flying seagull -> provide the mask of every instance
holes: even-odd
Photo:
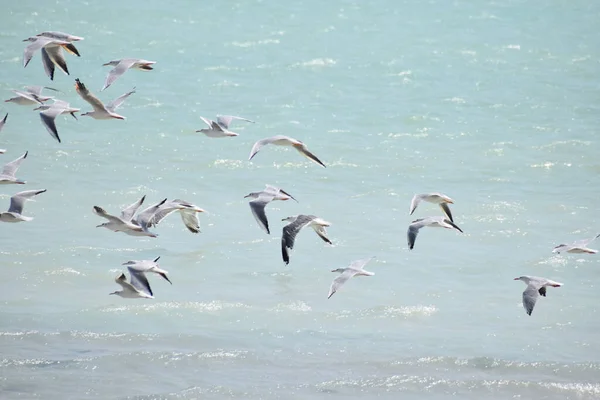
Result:
[[[76,78],[76,91],[81,97],[93,107],[93,111],[81,114],[81,116],[89,116],[95,119],[118,119],[123,120],[126,118],[114,112],[124,101],[128,97],[135,92],[135,87],[130,91],[122,95],[106,105],[103,104],[96,96],[92,94],[80,80]]]
[[[329,244],[333,244],[327,236],[325,228],[331,225],[330,223],[313,215],[299,215],[295,216],[290,216],[281,220],[290,222],[283,229],[281,241],[282,256],[286,266],[290,260],[288,251],[293,249],[295,238],[302,228],[309,226],[314,230],[321,239]]]
[[[249,158],[250,161],[260,150],[263,146],[271,144],[281,146],[291,146],[303,155],[322,166],[326,167],[315,155],[310,152],[304,143],[296,139],[289,137],[281,135],[277,135],[275,136],[259,140],[253,146]]]
[[[155,238],[159,235],[153,233],[148,230],[147,222],[151,219],[153,215],[166,200],[165,198],[164,200],[150,207],[143,211],[134,219],[123,219],[123,211],[120,217],[109,214],[102,208],[98,206],[94,206],[93,209],[95,214],[109,220],[107,222],[97,226],[106,228],[115,232],[123,232],[132,236],[146,236]],[[137,202],[132,205],[133,207]]]
[[[59,90],[43,86],[26,86],[25,91],[17,90],[11,90],[18,96],[5,100],[5,102],[12,102],[19,105],[43,105],[43,103],[54,98],[50,96],[45,96],[41,93],[43,89],[53,90],[57,92]]]
[[[539,295],[546,297],[546,286],[559,287],[564,284],[541,277],[527,276],[522,276],[513,279],[523,281],[527,286],[523,293],[523,297],[522,302],[527,314],[531,315]]]
[[[210,127],[195,131],[197,132],[204,133],[206,136],[216,138],[225,137],[229,137],[238,136],[238,134],[234,132],[229,130],[229,126],[233,120],[241,120],[253,123],[255,122],[245,118],[233,116],[224,116],[217,116],[217,121],[210,120],[203,117],[199,117]]]
[[[255,219],[261,228],[268,234],[270,233],[268,222],[265,210],[266,205],[275,200],[285,201],[291,199],[297,201],[293,196],[281,189],[267,184],[265,190],[258,192],[252,192],[243,197],[255,199],[249,202],[250,209]]]
[[[415,220],[410,224],[407,233],[409,250],[413,250],[415,242],[420,229],[426,226],[435,227],[439,227],[458,230],[459,232],[464,233],[458,226],[448,219],[440,216],[433,216]]]
[[[54,77],[55,66],[58,66],[65,74],[69,75],[69,73],[62,49],[64,49],[70,53],[75,55],[80,56],[79,52],[73,44],[68,40],[62,40],[55,37],[45,35],[37,36],[28,38],[22,41],[32,42],[26,47],[24,53],[24,67],[26,67],[37,50],[41,50],[42,62],[46,73],[52,81]],[[48,35],[50,32],[46,32]]]
[[[155,273],[159,275],[168,282],[172,284],[171,280],[167,277],[168,272],[160,268],[158,262],[160,256],[152,260],[131,260],[126,262],[122,264],[128,266],[129,272],[133,271],[136,273]]]
[[[52,137],[56,139],[59,143],[61,142],[56,126],[55,121],[56,117],[62,114],[69,114],[77,120],[75,113],[80,111],[80,109],[71,107],[70,104],[64,101],[55,99],[54,104],[50,105],[43,105],[33,110],[41,110],[40,115],[41,120],[45,127]]]
[[[26,152],[20,157],[4,165],[3,169],[0,173],[0,184],[25,184],[26,182],[22,180],[16,178],[15,175],[20,165],[27,156],[29,152]]]
[[[551,252],[560,254],[561,252],[576,253],[585,253],[594,254],[598,252],[598,250],[587,248],[588,244],[589,244],[600,236],[599,234],[592,238],[576,241],[569,245],[565,244],[561,244],[555,247]]]
[[[415,194],[411,202],[410,209],[410,215],[412,215],[417,207],[421,201],[425,201],[431,203],[439,205],[449,220],[453,222],[453,218],[448,204],[453,204],[454,202],[451,198],[443,194],[439,193],[429,193],[425,194]]]
[[[123,298],[146,298],[153,299],[154,297],[147,278],[144,273],[128,267],[128,269],[130,276],[130,282],[128,282],[124,273],[122,273],[116,277],[115,282],[121,286],[123,290],[110,293],[110,295],[117,295]]]
[[[46,189],[39,190],[33,190],[23,191],[16,194],[11,197],[10,201],[10,205],[8,211],[0,213],[0,221],[5,222],[13,223],[22,222],[27,222],[33,220],[33,217],[29,217],[22,215],[22,213],[25,201],[32,199],[36,195],[46,192]]]
[[[140,59],[130,58],[126,58],[128,59],[112,60],[102,65],[105,66],[115,66],[109,73],[107,77],[104,85],[101,91],[102,91],[109,87],[113,82],[127,71],[127,70],[132,68],[135,69],[148,71],[153,69],[152,65],[156,63],[155,61],[151,61]]]
[[[335,293],[339,290],[340,287],[344,284],[351,278],[355,276],[373,276],[375,273],[368,271],[364,270],[364,266],[371,261],[374,257],[370,257],[370,258],[353,261],[348,267],[344,268],[338,268],[331,271],[340,273],[340,275],[334,279],[331,285],[329,290],[328,299]]]
[[[0,121],[0,130],[1,132],[6,122],[8,115],[8,113],[6,113],[5,117],[1,120]],[[3,154],[7,151],[4,149],[0,149],[0,154]]]

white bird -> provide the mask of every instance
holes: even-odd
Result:
[[[546,286],[559,287],[564,284],[541,277],[527,276],[522,276],[517,278],[514,278],[514,280],[520,280],[524,282],[527,286],[523,294],[522,302],[527,314],[531,315],[539,295],[546,297]]]
[[[24,205],[25,201],[32,199],[36,195],[46,192],[46,189],[39,190],[33,190],[23,191],[16,194],[11,197],[10,201],[10,205],[8,211],[0,213],[0,221],[5,222],[13,223],[22,222],[27,222],[33,220],[33,217],[29,217],[22,215]]]
[[[364,266],[371,261],[374,257],[369,257],[371,258],[357,260],[352,262],[348,267],[344,268],[338,268],[331,271],[332,272],[337,272],[341,274],[333,280],[329,290],[328,299],[335,293],[339,290],[340,287],[344,284],[351,278],[355,276],[373,276],[375,273],[368,271],[364,270]]]
[[[29,151],[26,151],[22,156],[4,165],[3,169],[0,173],[0,184],[25,184],[26,182],[15,177],[15,175],[20,165],[27,156]]]
[[[407,233],[409,250],[413,250],[415,242],[420,229],[426,226],[433,227],[438,227],[457,230],[462,233],[463,232],[458,226],[448,219],[440,216],[433,216],[415,220],[410,224]]]
[[[82,37],[77,36],[57,31],[46,31],[36,35],[36,36],[40,37],[45,37],[59,40],[69,42],[80,41],[85,39]]]
[[[89,116],[95,119],[118,119],[123,120],[126,118],[114,112],[124,101],[128,97],[135,92],[135,87],[131,91],[124,94],[114,100],[106,105],[105,105],[94,95],[87,89],[83,83],[76,79],[76,91],[81,97],[93,107],[93,111],[81,114],[81,116]]]
[[[121,286],[123,290],[110,293],[108,295],[117,295],[123,298],[146,298],[153,299],[154,297],[147,278],[143,272],[132,271],[132,269],[128,268],[130,276],[130,282],[128,282],[124,273],[122,273],[116,277],[115,282]]]
[[[26,86],[25,91],[17,90],[11,90],[18,96],[5,100],[5,102],[11,102],[20,105],[43,105],[43,103],[54,98],[51,96],[43,96],[41,92],[44,89],[52,90],[57,92],[59,90],[43,86]]]
[[[426,194],[415,194],[411,202],[409,213],[412,215],[417,207],[421,201],[425,201],[431,203],[439,205],[449,220],[453,222],[453,218],[448,204],[453,204],[454,202],[451,198],[443,194],[439,193],[428,193]]]
[[[225,137],[229,137],[238,136],[238,134],[229,130],[229,126],[233,120],[241,120],[254,123],[254,121],[245,118],[233,116],[217,116],[217,121],[210,120],[205,118],[201,116],[200,118],[209,126],[209,129],[203,128],[205,129],[197,130],[196,132],[204,133],[206,136],[216,138]]]
[[[151,217],[146,226],[151,227],[157,225],[166,217],[172,213],[178,211],[184,224],[189,231],[193,233],[199,233],[200,231],[198,213],[206,212],[205,210],[183,200],[176,199],[167,202],[160,206],[157,212],[153,214],[152,219]]]
[[[126,58],[128,59],[112,60],[102,65],[105,66],[115,66],[109,73],[107,77],[104,85],[101,91],[105,90],[107,88],[118,78],[131,68],[141,70],[148,71],[153,69],[152,65],[156,63],[155,61],[151,61],[140,59],[130,58]]]
[[[173,284],[167,276],[168,272],[160,268],[158,262],[160,256],[152,260],[131,260],[126,262],[122,264],[128,266],[129,271],[133,271],[137,273],[155,273],[159,275],[171,284]]]
[[[289,254],[289,250],[292,250],[294,245],[296,236],[303,227],[310,226],[314,230],[321,239],[329,244],[333,244],[328,237],[327,239],[325,227],[332,225],[330,223],[313,215],[299,215],[295,216],[291,216],[281,220],[290,222],[289,224],[283,227],[281,242],[282,256],[286,265],[290,262]]]
[[[281,146],[291,146],[303,155],[322,166],[326,167],[315,155],[310,152],[304,143],[296,139],[289,137],[281,135],[277,135],[275,136],[259,140],[253,146],[249,158],[250,161],[260,150],[263,146],[271,144]]]
[[[99,225],[96,227],[103,227],[116,232],[123,232],[132,236],[146,236],[156,238],[158,235],[148,230],[147,222],[166,200],[166,199],[148,208],[140,213],[135,220],[131,219],[126,219],[109,214],[102,208],[94,205],[93,210],[95,214],[108,220],[108,222]],[[139,202],[137,202],[130,207],[134,206]]]
[[[42,110],[40,113],[40,117],[43,124],[52,137],[56,139],[60,144],[61,140],[56,127],[55,120],[58,115],[65,114],[69,114],[77,120],[75,113],[80,111],[80,109],[71,107],[70,104],[64,101],[55,99],[54,104],[50,105],[43,105],[33,110]]]
[[[268,234],[270,233],[268,222],[265,210],[266,205],[272,201],[277,200],[285,201],[291,199],[297,201],[293,196],[281,189],[267,184],[265,190],[258,192],[252,192],[243,197],[255,199],[249,202],[250,209],[255,219],[261,228]]]
[[[565,244],[561,244],[555,247],[551,252],[560,254],[561,252],[576,253],[583,253],[594,254],[598,252],[598,250],[588,248],[587,246],[593,241],[599,237],[600,237],[600,233],[593,238],[576,241],[569,245]]]
[[[41,50],[43,65],[46,73],[53,81],[55,66],[58,66],[65,74],[69,75],[68,68],[62,50],[63,48],[73,55],[81,56],[76,48],[70,41],[62,40],[56,38],[45,36],[36,36],[24,40],[24,41],[33,42],[25,48],[24,55],[24,67],[26,67],[37,50]]]

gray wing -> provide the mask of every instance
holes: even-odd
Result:
[[[193,233],[200,233],[200,228],[198,216],[196,211],[190,210],[180,209],[179,211],[182,220],[184,224],[189,231]]]
[[[407,233],[408,245],[410,250],[414,249],[415,242],[419,231],[424,225],[423,223],[424,219],[419,219],[412,222],[409,226]]]
[[[587,239],[576,241],[573,244],[573,246],[578,247],[584,247],[599,237],[600,237],[600,234],[599,234],[595,236],[595,237]]]
[[[26,67],[32,58],[35,52],[39,50],[44,46],[52,41],[52,40],[41,38],[36,38],[32,43],[27,46],[26,47],[24,51],[23,60],[24,67]]]
[[[224,130],[224,128],[216,122],[211,120],[211,128],[212,130],[221,131],[223,132]]]
[[[376,257],[373,256],[365,259],[356,260],[351,263],[348,268],[356,270],[362,270],[364,267],[366,265]]]
[[[166,197],[165,199],[158,203],[154,205],[147,208],[138,214],[134,221],[145,230],[154,223],[151,222],[154,215],[159,209],[166,201]]]
[[[283,227],[282,237],[281,239],[282,255],[283,259],[286,265],[289,264],[289,250],[293,249],[296,237],[299,231],[308,224],[316,217],[313,216],[299,215],[296,220]]]
[[[40,105],[44,105],[43,104],[39,99],[37,95],[30,93],[17,90],[12,90],[14,93],[21,97],[31,101],[39,103]]]
[[[135,213],[139,208],[144,201],[146,196],[144,195],[142,198],[122,210],[121,214],[121,218],[125,221],[131,221]]]
[[[62,51],[62,46],[52,46],[50,47],[45,47],[44,50],[46,51],[47,55],[53,63],[61,69],[65,74],[69,75],[69,73],[64,55]]]
[[[132,94],[136,93],[135,86],[132,90],[126,93],[115,99],[106,105],[106,109],[111,112],[114,112],[125,100],[128,97]]]
[[[139,271],[134,268],[128,267],[130,275],[130,280],[133,287],[142,292],[144,292],[153,297],[153,293],[150,286],[146,276],[144,273]]]
[[[256,142],[253,146],[250,153],[249,160],[250,160],[259,152],[262,147],[271,143],[276,140],[278,140],[278,136],[274,136],[276,137],[273,137],[262,139]]]
[[[325,227],[321,226],[317,226],[313,225],[313,229],[322,240],[331,245],[333,244],[329,238],[328,239]]]
[[[41,190],[33,190],[23,191],[16,194],[11,197],[10,206],[8,212],[12,212],[14,213],[21,214],[24,206],[25,201],[33,197],[46,191],[46,188]]]
[[[534,307],[539,296],[539,287],[529,284],[523,294],[523,305],[528,315],[531,315]]]
[[[91,93],[83,83],[76,79],[76,90],[79,95],[87,102],[92,106],[95,111],[103,112],[107,112],[107,111],[103,103],[95,96]]]
[[[212,125],[213,121],[205,118],[201,116],[200,115],[201,120],[210,127],[212,128]]]
[[[20,165],[27,156],[28,155],[28,151],[25,153],[20,157],[15,160],[8,163],[4,165],[1,175],[7,175],[5,176],[15,177],[15,174],[18,169]]]
[[[421,196],[417,194],[412,198],[412,199],[409,212],[409,215],[412,215],[421,201]]]
[[[252,214],[259,225],[268,235],[270,232],[268,224],[268,220],[266,215],[265,208],[268,203],[272,201],[273,197],[269,196],[262,195],[255,199],[249,202]]]
[[[2,130],[7,120],[8,114],[7,112],[5,116],[0,122],[0,131]]]
[[[40,117],[45,127],[52,137],[56,139],[60,143],[61,141],[55,124],[55,120],[57,116],[61,114],[65,109],[61,107],[51,107],[46,110],[41,112],[40,113]]]
[[[220,115],[218,116],[217,117],[217,123],[222,127],[226,129],[228,129],[233,119],[234,120],[240,120],[252,123],[256,123],[253,121],[245,118],[234,116],[224,115]]]
[[[102,207],[97,206],[93,206],[93,210],[95,214],[106,219],[111,222],[119,224],[123,224],[125,222],[120,218],[115,216],[107,213]]]
[[[133,66],[136,60],[130,59],[122,59],[109,73],[106,79],[104,86],[101,90],[104,90],[110,86],[117,79],[126,72],[129,68]]]
[[[320,160],[303,145],[302,146],[296,145],[294,145],[294,149],[295,148],[302,154],[313,161],[326,168],[326,165]]]
[[[344,284],[351,278],[355,275],[355,272],[351,270],[347,269],[346,270],[333,280],[332,284],[331,284],[329,292],[328,297],[329,298]]]
[[[30,93],[37,95],[35,96],[40,96],[43,89],[46,89],[51,90],[57,92],[61,92],[58,90],[50,87],[40,86],[25,86],[26,91]],[[56,99],[55,102],[57,101]]]
[[[440,203],[439,205],[447,217],[449,221],[453,223],[453,219],[451,211],[449,207],[448,203]]]

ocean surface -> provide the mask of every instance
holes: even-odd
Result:
[[[0,399],[435,399],[600,399],[600,255],[552,254],[553,246],[600,234],[598,203],[600,168],[600,1],[418,1],[288,1],[266,0],[195,2],[104,1],[100,2],[22,0],[3,3],[0,39],[0,93],[3,100],[25,85],[46,85],[62,91],[53,94],[85,112],[92,110],[73,89],[77,77],[105,103],[136,87],[119,111],[126,121],[57,117],[60,145],[47,133],[33,107],[0,102],[0,116],[10,113],[0,138],[2,164],[30,151],[17,174],[27,184],[0,186],[0,208],[7,209],[11,195],[21,190],[48,189],[24,207],[32,222],[0,225]],[[133,237],[95,227],[105,221],[91,212],[95,204],[115,214],[145,194],[147,206],[165,198],[182,198],[209,211],[200,215],[201,234],[189,233],[175,214],[155,228],[159,238]],[[25,69],[22,65],[23,39],[46,30],[63,31],[86,38],[76,44],[82,57],[66,55],[70,77],[57,70],[53,82],[44,74],[39,51]],[[155,299],[125,299],[108,294],[120,288],[114,281],[126,261],[159,257],[174,284],[149,276]],[[408,212],[413,194],[438,191],[454,198],[454,220],[465,232],[424,228],[411,252],[407,249],[406,230],[412,219],[441,213],[437,206],[423,202],[412,216]],[[327,232],[334,246],[325,245],[310,228],[299,233],[288,267],[280,257],[281,218],[311,213],[333,223]],[[278,185],[300,201],[274,202],[267,206],[271,236],[259,229],[243,196],[267,184]],[[537,275],[565,283],[539,300],[531,317],[522,308],[520,275]],[[290,149],[269,145],[248,162],[253,142],[278,133],[298,138],[328,166],[323,168]],[[238,138],[212,139],[194,131],[205,127],[199,116],[214,119],[217,114],[239,115],[257,123],[233,122]],[[100,92],[109,68],[101,64],[127,56],[156,61],[154,71],[129,70],[108,89]],[[351,279],[328,301],[333,269],[375,255],[367,269],[376,275]]]

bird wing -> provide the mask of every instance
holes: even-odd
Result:
[[[318,225],[312,225],[313,229],[322,240],[331,245],[333,245],[332,244],[331,240],[327,237],[327,233],[325,227]]]
[[[574,247],[584,247],[599,237],[600,237],[600,234],[599,234],[592,238],[575,241],[573,244]]]
[[[40,104],[40,105],[44,105],[43,104],[39,99],[37,95],[30,93],[17,90],[12,90],[14,93],[21,97],[26,99]]]
[[[351,278],[355,275],[356,272],[349,269],[345,269],[339,276],[334,279],[330,287],[328,298],[329,298],[345,283]]]
[[[184,224],[189,231],[193,233],[200,233],[200,227],[199,223],[198,212],[193,210],[180,209],[179,212],[182,220]]]
[[[534,307],[539,296],[539,291],[540,287],[534,284],[529,284],[523,293],[523,305],[528,315],[531,315]]]
[[[46,51],[47,55],[53,63],[61,69],[65,74],[69,75],[69,73],[64,55],[62,51],[62,46],[48,46],[43,48]]]
[[[108,112],[108,111],[102,102],[88,90],[86,86],[78,79],[76,79],[76,90],[79,95],[87,102],[92,106],[95,111],[102,112]]]
[[[205,123],[211,128],[212,128],[212,125],[213,121],[205,118],[201,116],[200,115],[201,120]]]
[[[462,233],[464,233],[461,228],[456,225],[455,223],[448,219],[444,218],[443,221],[444,222],[450,225],[455,229],[461,232]]]
[[[448,203],[441,203],[439,204],[444,213],[447,217],[449,221],[453,223],[453,219],[451,211],[449,207]]]
[[[424,226],[425,226],[424,221],[424,219],[419,219],[414,221],[409,225],[407,233],[408,245],[410,250],[414,249],[415,242],[420,229]]]
[[[277,136],[273,137],[262,139],[256,142],[255,143],[252,148],[250,153],[249,160],[250,160],[259,152],[262,147],[271,143],[276,140]]]
[[[40,112],[40,117],[44,125],[52,137],[56,139],[60,143],[61,141],[56,127],[55,120],[57,116],[61,114],[65,109],[59,106],[57,107],[53,106],[44,111]]]
[[[46,50],[47,49],[42,48],[41,53],[43,64],[44,70],[45,72],[52,81],[54,77],[55,68],[55,64],[52,61]]]
[[[320,165],[324,167],[326,167],[326,165],[321,161],[312,153],[308,150],[304,144],[297,145],[295,144],[294,143],[293,147],[306,157],[312,160]]]
[[[166,198],[160,202],[153,205],[147,208],[141,212],[136,216],[135,220],[142,229],[147,230],[147,228],[153,224],[152,219],[154,215],[159,209],[166,201]]]
[[[124,224],[125,222],[120,218],[116,216],[109,214],[101,207],[97,206],[93,206],[93,210],[95,214],[108,220],[111,222],[120,224]]]
[[[46,188],[41,190],[33,190],[23,191],[16,194],[11,197],[10,206],[8,212],[12,212],[14,213],[21,214],[24,206],[25,201],[33,197],[46,191]]]
[[[42,48],[53,41],[53,39],[45,38],[36,38],[24,49],[23,62],[25,68],[32,58],[35,52]]]
[[[26,91],[37,96],[40,96],[43,89],[46,89],[51,90],[57,92],[61,92],[58,90],[50,87],[40,86],[25,86]]]
[[[409,212],[409,215],[412,215],[421,201],[422,199],[420,195],[417,194],[416,193],[412,199]]]
[[[228,129],[230,124],[231,124],[232,120],[240,120],[252,123],[256,123],[253,121],[245,118],[234,116],[224,115],[221,115],[217,116],[217,123],[222,127],[226,129]]]
[[[102,91],[109,87],[112,83],[122,75],[130,68],[135,64],[136,60],[130,59],[122,59],[109,73],[107,77]]]
[[[356,270],[362,270],[364,267],[366,265],[372,260],[376,257],[373,256],[365,259],[356,260],[351,263],[348,268]]]
[[[145,292],[151,296],[154,296],[150,286],[145,273],[135,269],[135,268],[128,267],[129,272],[130,276],[131,285],[136,289],[141,292]]]
[[[106,109],[111,112],[114,112],[125,100],[128,97],[132,94],[136,93],[135,86],[132,90],[120,96],[112,101],[106,105]]]
[[[125,221],[131,221],[135,213],[143,203],[145,199],[145,194],[142,198],[127,207],[121,211],[121,219]]]
[[[292,222],[291,222],[283,228],[282,236],[281,240],[282,254],[283,259],[286,264],[289,264],[289,250],[293,249],[296,237],[299,231],[313,220],[314,216],[300,215]]]
[[[268,235],[270,232],[268,224],[268,220],[266,215],[265,208],[268,203],[272,201],[273,196],[266,195],[262,195],[255,199],[249,202],[252,214],[259,225]]]
[[[0,119],[0,131],[2,130],[7,120],[8,114],[7,112],[5,116],[1,121]]]
[[[28,155],[28,151],[25,153],[20,157],[4,165],[1,175],[7,175],[5,176],[15,177],[15,174],[18,169],[20,165],[27,156]]]

